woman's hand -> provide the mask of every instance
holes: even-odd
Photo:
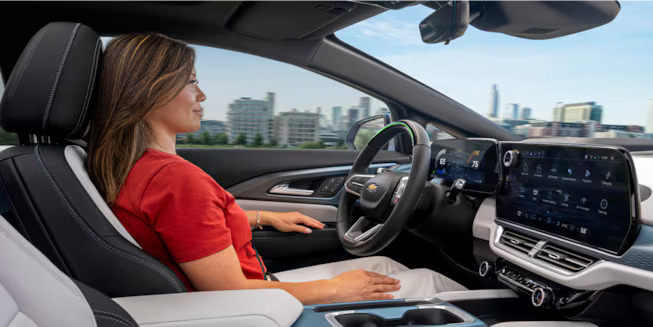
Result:
[[[284,232],[297,232],[307,234],[312,232],[311,228],[322,229],[325,225],[317,220],[298,212],[277,212],[261,211],[262,220],[262,224],[272,226],[278,230]]]
[[[391,299],[395,296],[386,293],[400,290],[399,280],[383,275],[359,269],[345,272],[329,280],[335,289],[335,293],[333,302],[354,302],[372,300],[386,300]]]

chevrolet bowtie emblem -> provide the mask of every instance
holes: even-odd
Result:
[[[371,192],[373,192],[377,190],[378,186],[375,184],[371,184],[367,186],[367,190]]]

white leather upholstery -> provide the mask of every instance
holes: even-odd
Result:
[[[493,325],[491,327],[597,327],[596,325],[591,323],[585,322],[580,322],[558,321],[535,321],[529,322],[526,321],[522,322],[506,322]]]
[[[288,293],[279,289],[262,289],[257,290],[222,291],[185,293],[116,298],[112,299],[122,306],[137,322],[140,326],[155,327],[190,327],[223,326],[238,327],[245,326],[278,327],[288,327],[292,325],[302,312],[303,308],[302,304]]]
[[[483,290],[452,291],[439,293],[435,296],[439,299],[449,302],[453,301],[472,300],[494,299],[507,298],[517,298],[518,296],[513,290],[507,289],[487,289]]]
[[[24,239],[4,218],[0,217],[0,326],[21,327],[51,326],[84,327],[96,326],[96,321],[88,304],[78,287],[43,255]]]
[[[64,154],[67,162],[70,166],[74,174],[91,198],[94,203],[109,222],[122,236],[137,247],[141,248],[135,239],[131,236],[113,213],[97,190],[95,186],[90,179],[85,166],[87,155],[85,151],[79,146],[75,145],[71,145],[66,147]]]

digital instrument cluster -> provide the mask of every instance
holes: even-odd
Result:
[[[634,173],[629,154],[626,150],[614,147],[537,144],[502,142],[501,146],[504,180],[501,188],[497,195],[497,218],[506,220],[612,253],[620,253],[629,237],[635,233],[638,203]]]
[[[454,181],[462,178],[465,182],[463,192],[472,192],[492,194],[496,192],[500,177],[499,173],[498,154],[498,141],[490,139],[454,139],[438,141],[432,143],[433,167],[432,172],[433,182],[447,186],[453,185]]]

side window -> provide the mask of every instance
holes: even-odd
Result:
[[[9,133],[7,132],[2,129],[0,129],[0,150],[4,148],[2,145],[16,145],[17,141],[17,136],[13,133]],[[1,99],[4,94],[5,87],[4,84],[4,76],[0,70],[0,97]]]
[[[428,123],[426,127],[426,130],[429,137],[429,139],[431,143],[435,141],[442,140],[450,139],[454,139],[455,137],[448,133],[442,130],[433,124],[432,123]]]
[[[200,130],[190,133],[178,134],[177,139],[178,147],[268,147],[302,149],[346,149],[345,138],[352,124],[361,119],[388,112],[388,107],[384,102],[336,81],[292,65],[242,53],[202,46],[194,46],[196,53],[196,69],[200,87],[207,97],[203,104],[204,112]]]

